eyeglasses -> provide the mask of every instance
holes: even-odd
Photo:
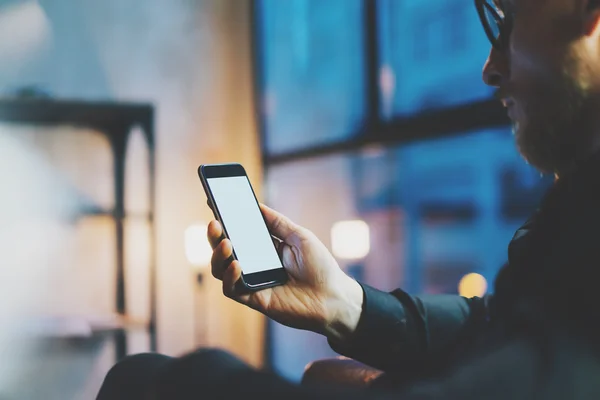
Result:
[[[503,7],[498,7],[502,0],[475,0],[475,4],[482,24],[487,35],[493,47],[500,51],[504,51],[508,48],[509,40],[513,22],[512,13],[507,10]]]

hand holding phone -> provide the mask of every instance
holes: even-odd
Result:
[[[240,294],[238,282],[247,282],[248,272],[241,257],[236,257],[236,241],[228,237],[227,232],[228,221],[223,212],[219,212],[220,201],[213,197],[212,208],[216,215],[221,214],[221,221],[213,221],[209,224],[208,237],[214,251],[212,259],[212,272],[215,277],[223,281],[223,291],[228,297],[253,308],[281,323],[292,327],[314,331],[335,339],[342,340],[353,332],[358,322],[362,310],[363,292],[359,284],[344,273],[328,250],[312,232],[299,226],[281,214],[263,205],[256,206],[261,214],[267,230],[271,235],[281,240],[278,253],[288,276],[287,283]],[[236,200],[241,200],[241,196],[236,196]]]

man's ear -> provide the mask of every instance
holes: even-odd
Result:
[[[584,20],[584,34],[588,36],[592,35],[598,29],[600,29],[600,0],[585,0],[586,5],[585,9]]]

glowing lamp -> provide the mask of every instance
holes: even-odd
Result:
[[[212,250],[206,236],[207,228],[205,224],[198,223],[190,226],[185,230],[184,238],[185,246],[185,252],[188,262],[198,270],[206,268],[210,263],[212,255]]]
[[[460,295],[467,298],[477,297],[481,297],[486,293],[487,287],[487,282],[485,278],[481,275],[476,273],[471,273],[464,276],[459,283],[458,290]]]
[[[360,220],[355,220],[351,221],[341,221],[334,224],[331,230],[331,238],[332,252],[337,258],[351,260],[361,259],[367,256],[370,250],[370,233],[368,224]]]

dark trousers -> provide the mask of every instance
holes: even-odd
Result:
[[[589,352],[589,347],[576,341],[553,337],[544,339],[542,345],[536,341],[516,340],[450,371],[435,379],[417,384],[406,390],[392,389],[363,391],[299,386],[288,382],[274,375],[254,370],[233,356],[219,350],[202,350],[180,358],[173,358],[157,354],[144,354],[127,357],[112,368],[108,374],[98,396],[97,400],[126,400],[249,399],[273,400],[320,399],[334,400],[367,399],[385,400],[390,399],[406,400],[411,399],[458,399],[462,400],[481,399],[515,400],[536,399],[600,399],[600,360]]]

